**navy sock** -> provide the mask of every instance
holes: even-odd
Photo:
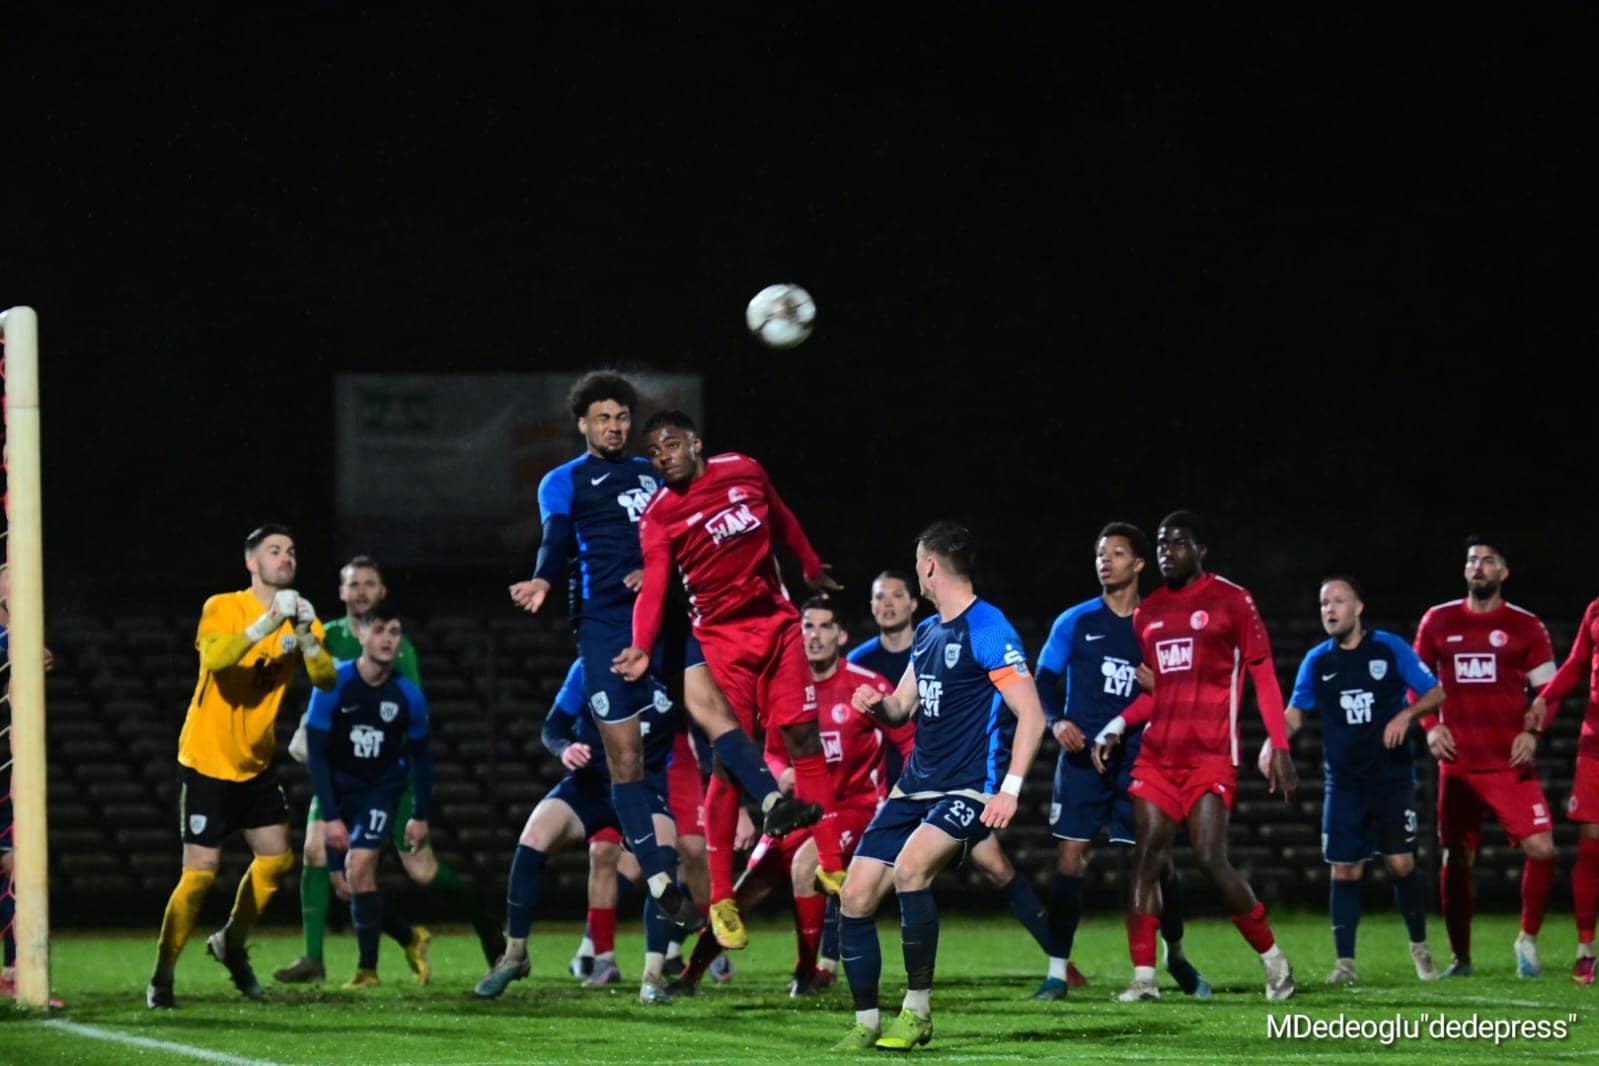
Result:
[[[1420,943],[1426,940],[1426,913],[1422,882],[1419,873],[1413,869],[1411,873],[1402,877],[1391,875],[1396,906],[1405,922],[1411,942]]]
[[[839,956],[841,937],[841,913],[838,897],[829,895],[827,901],[818,956],[822,958],[837,960]]]
[[[648,788],[641,780],[627,783],[613,781],[611,788],[612,800],[623,835],[641,866],[643,879],[647,882],[661,871]]]
[[[376,969],[382,934],[382,897],[378,891],[354,893],[351,902],[352,919],[358,946],[358,967],[364,969]]]
[[[716,758],[755,802],[759,803],[772,792],[777,791],[777,784],[749,736],[740,729],[732,729],[716,739],[712,745]]]
[[[393,907],[383,907],[381,931],[396,941],[402,948],[408,947],[414,934],[412,924]]]
[[[1083,877],[1063,875],[1057,872],[1052,881],[1049,921],[1050,946],[1047,950],[1051,958],[1070,958],[1077,929],[1081,918],[1084,883]]]
[[[1161,926],[1161,936],[1169,943],[1182,941],[1184,934],[1184,916],[1183,893],[1181,881],[1175,870],[1171,869],[1160,881],[1162,897]]]
[[[507,888],[507,935],[512,938],[525,938],[529,932],[533,915],[542,887],[546,855],[541,851],[519,844],[512,861]]]
[[[1035,892],[1025,877],[1018,873],[1003,887],[1002,892],[1014,916],[1027,930],[1047,955],[1053,955],[1048,912],[1041,904]]]
[[[902,930],[902,946],[907,977],[907,989],[914,991],[926,990],[932,987],[939,934],[939,921],[937,907],[930,889],[899,893]]]
[[[647,895],[644,916],[647,952],[665,954],[674,930],[681,931],[680,927],[669,921],[656,903],[655,897]],[[670,879],[676,880],[678,861],[676,848],[663,845],[657,848],[657,861]]]
[[[851,989],[855,1011],[877,1010],[880,1002],[878,995],[882,962],[880,945],[874,916],[854,918],[845,915],[842,919],[842,964]]]
[[[1355,954],[1356,934],[1360,913],[1360,883],[1356,881],[1343,881],[1334,879],[1330,881],[1330,910],[1337,958],[1353,958]]]

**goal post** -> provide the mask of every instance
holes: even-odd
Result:
[[[18,1000],[44,1010],[49,1004],[49,930],[41,483],[37,316],[31,307],[16,307],[0,312],[0,340],[4,340],[3,358],[5,478],[6,560],[10,581],[8,638],[9,644],[10,753],[12,774],[15,922]],[[0,762],[9,755],[0,747]]]

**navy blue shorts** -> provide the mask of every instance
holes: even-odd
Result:
[[[394,830],[393,824],[401,797],[407,789],[408,778],[403,776],[396,782],[389,782],[347,792],[338,797],[340,812],[349,834],[351,848],[380,849],[391,840]]]
[[[949,795],[929,799],[891,798],[880,807],[862,835],[854,857],[866,857],[893,867],[901,849],[920,824],[929,824],[968,846],[984,840],[992,831],[979,820],[984,803],[964,796]]]
[[[584,688],[589,707],[598,722],[627,722],[654,704],[658,682],[648,674],[634,682],[628,682],[611,670],[612,659],[631,643],[631,617],[624,619],[581,619],[578,628],[578,645],[583,664]]]
[[[582,771],[565,775],[543,798],[560,800],[572,809],[582,824],[585,838],[603,829],[621,830],[612,799],[610,783],[602,774]],[[648,787],[651,813],[671,817],[664,774],[646,774],[645,782]]]
[[[1060,752],[1055,773],[1050,818],[1052,834],[1057,839],[1091,842],[1097,838],[1101,829],[1105,827],[1110,844],[1130,844],[1134,843],[1133,803],[1128,791],[1132,780],[1132,771],[1140,746],[1141,730],[1125,744],[1115,748],[1104,775],[1094,768],[1089,750],[1076,753]]]
[[[1323,855],[1328,863],[1349,864],[1360,863],[1371,857],[1414,853],[1416,844],[1417,824],[1413,783],[1406,777],[1338,785],[1329,781],[1325,789],[1322,825]]]

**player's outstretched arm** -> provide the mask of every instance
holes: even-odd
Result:
[[[1043,710],[1035,684],[1030,677],[1018,674],[1001,690],[1002,699],[1015,715],[1017,723],[1013,740],[1011,762],[999,792],[988,801],[980,817],[983,824],[993,828],[1004,828],[1014,818],[1021,788],[1026,773],[1036,755],[1044,730]]]
[[[854,709],[890,726],[897,726],[908,720],[919,708],[919,696],[915,671],[913,662],[907,668],[894,692],[886,695],[870,684],[859,685],[852,695],[851,702]]]
[[[1433,687],[1395,715],[1384,728],[1383,741],[1385,748],[1394,749],[1403,744],[1411,724],[1419,717],[1435,714],[1443,702],[1444,694],[1442,686],[1435,683]]]

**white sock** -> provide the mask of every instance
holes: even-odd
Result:
[[[1154,966],[1134,966],[1134,982],[1147,983],[1153,984],[1156,979],[1156,972]]]
[[[1278,945],[1275,943],[1266,951],[1259,954],[1263,961],[1269,961],[1277,958],[1282,957],[1283,953]]]
[[[1069,961],[1067,958],[1049,957],[1048,977],[1056,980],[1065,981],[1067,977],[1067,969]]]
[[[671,878],[664,872],[659,872],[648,879],[647,884],[651,895],[659,900],[666,890],[672,883]]]
[[[680,958],[682,954],[682,944],[678,941],[669,941],[664,957],[667,961],[676,958]]]
[[[607,951],[596,956],[596,962],[614,962],[614,951]]]
[[[643,978],[653,978],[659,980],[662,976],[665,958],[664,953],[654,952],[646,952]]]
[[[920,1018],[930,1018],[930,989],[923,990],[907,990],[903,1003],[901,1008],[911,1010]]]
[[[831,973],[836,972],[837,960],[822,957],[817,959],[816,969],[820,971],[825,971]]]
[[[1592,942],[1579,942],[1577,946],[1577,958],[1590,957],[1595,955],[1594,947]]]
[[[585,935],[581,941],[579,949],[577,954],[581,957],[592,957],[594,953],[594,944],[592,938]]]
[[[880,1009],[874,1008],[867,1010],[858,1010],[855,1014],[857,1023],[864,1026],[873,1031],[880,1031]]]

